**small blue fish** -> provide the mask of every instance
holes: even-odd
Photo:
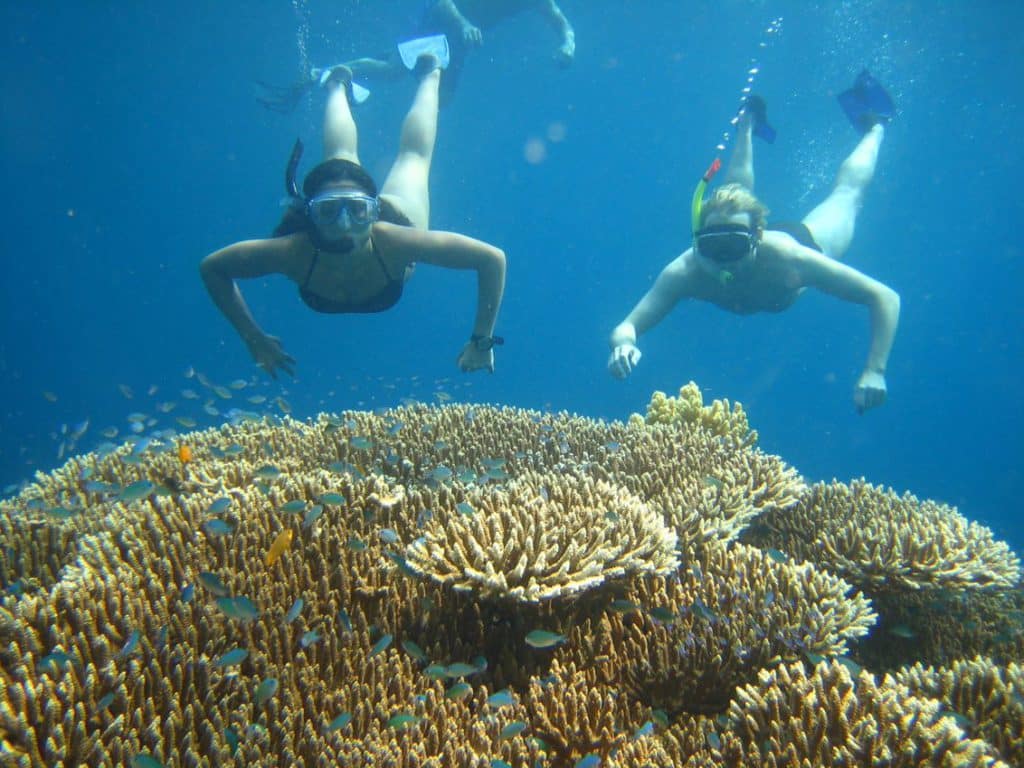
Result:
[[[501,481],[507,479],[509,476],[507,472],[499,468],[491,468],[486,471],[485,476],[488,480]]]
[[[721,750],[722,744],[719,735],[713,731],[709,731],[706,735],[706,739],[708,746],[715,750]]]
[[[191,603],[194,598],[195,589],[195,585],[190,583],[183,586],[181,591],[180,598],[182,602],[186,604]]]
[[[652,718],[659,727],[668,728],[670,722],[667,713],[662,709],[654,709],[651,713]]]
[[[216,574],[207,571],[199,572],[198,579],[201,584],[216,597],[223,597],[229,595],[229,589]]]
[[[654,730],[654,724],[652,720],[648,720],[634,732],[634,738],[642,738],[653,734]]]
[[[351,550],[355,552],[363,552],[367,547],[366,543],[357,537],[353,536],[348,539],[346,546]]]
[[[512,695],[506,688],[491,695],[487,700],[487,704],[492,707],[497,708],[505,706],[510,706],[514,704],[514,700]]]
[[[270,465],[265,465],[256,470],[255,477],[266,482],[272,482],[281,476],[281,472],[277,467]]]
[[[594,753],[590,753],[576,761],[573,768],[598,768],[601,762],[600,757]]]
[[[343,712],[335,718],[326,726],[326,731],[331,732],[345,728],[351,721],[354,716],[349,712]]]
[[[451,469],[443,465],[439,465],[434,468],[430,474],[430,478],[439,483],[443,483],[447,482],[452,478],[453,474]]]
[[[537,629],[527,634],[525,640],[528,645],[534,648],[543,650],[553,648],[565,642],[567,638],[561,634],[550,632],[545,630]]]
[[[346,503],[345,497],[342,494],[334,492],[328,492],[323,494],[319,498],[319,502],[325,505],[341,506]]]
[[[254,706],[258,708],[275,695],[279,686],[277,678],[265,678],[256,689],[254,695]]]
[[[147,480],[139,480],[127,486],[121,490],[117,497],[118,501],[128,504],[146,498],[152,494],[156,488],[155,484]]]
[[[228,497],[219,497],[211,503],[207,509],[207,513],[217,515],[224,513],[232,506],[232,499]]]
[[[130,634],[119,653],[118,656],[122,658],[126,657],[132,653],[138,646],[141,638],[141,633],[138,629],[134,629]]]
[[[444,694],[445,698],[456,700],[461,700],[472,693],[472,688],[468,683],[462,682],[458,682],[449,687]]]
[[[623,599],[616,599],[618,600],[613,600],[610,606],[612,611],[621,614],[626,614],[639,611],[639,607],[633,602]]]
[[[393,639],[392,634],[384,634],[374,645],[371,649],[368,658],[372,658],[387,649],[390,645]]]
[[[476,511],[472,505],[467,502],[463,501],[456,504],[456,510],[461,514],[468,517],[473,517],[476,513]]]
[[[499,736],[501,740],[511,739],[525,731],[528,727],[526,723],[522,721],[513,721],[501,729]]]
[[[406,559],[396,552],[388,551],[384,555],[393,562],[404,575],[415,578],[419,575],[415,569],[408,563]]]
[[[388,544],[396,544],[399,540],[398,534],[392,528],[385,528],[380,530],[379,535],[382,540],[383,541]]]
[[[113,692],[109,692],[101,697],[96,704],[96,715],[107,709],[115,700],[115,695]]]
[[[415,660],[422,663],[428,662],[428,657],[422,648],[414,642],[410,640],[403,640],[401,644],[404,650]]]
[[[394,715],[388,720],[387,725],[395,730],[402,731],[420,722],[421,718],[411,714],[402,712]]]
[[[455,679],[472,675],[480,671],[477,666],[461,662],[457,662],[446,667],[446,676]]]
[[[222,668],[230,666],[234,666],[242,663],[248,657],[248,651],[243,648],[235,648],[222,655],[212,663],[215,668]]]
[[[234,529],[231,524],[218,518],[213,518],[215,519],[207,520],[203,525],[204,528],[210,535],[215,536],[226,535],[232,533]]]
[[[353,436],[350,440],[350,445],[357,450],[368,450],[372,448],[374,444],[372,440],[364,436]]]
[[[305,649],[313,645],[321,639],[321,634],[316,629],[305,632],[300,639],[300,646]]]
[[[283,504],[278,511],[285,513],[297,513],[304,512],[307,506],[305,501],[300,499],[294,499]]]
[[[346,632],[352,632],[352,624],[350,616],[345,608],[340,608],[338,615],[339,622],[342,628]]]
[[[447,678],[447,671],[445,666],[435,663],[427,666],[423,671],[424,675],[431,679],[438,680],[443,680]]]
[[[223,730],[223,735],[229,747],[229,751],[231,755],[234,755],[240,743],[240,738],[236,730],[232,727],[228,727]]]
[[[771,559],[775,561],[780,563],[784,563],[788,561],[787,555],[779,550],[774,548],[771,548],[765,551]]]
[[[512,766],[507,762],[503,760],[495,758],[491,760],[489,764],[491,768],[512,768]]]
[[[61,506],[54,506],[48,510],[47,514],[52,517],[59,520],[66,520],[74,516],[75,511]]]
[[[300,614],[304,606],[304,602],[303,598],[299,597],[292,604],[285,616],[285,623],[289,624],[295,621]]]
[[[156,758],[149,754],[138,754],[131,758],[130,762],[131,768],[164,768],[163,764]]]
[[[58,669],[68,664],[75,665],[75,660],[73,656],[61,651],[54,651],[41,659],[37,664],[37,669],[45,672],[48,668],[53,667]]]
[[[249,598],[242,596],[237,597],[217,597],[216,602],[223,612],[230,618],[247,623],[256,619],[259,615],[259,610]]]
[[[325,507],[321,504],[316,504],[309,508],[304,517],[302,523],[302,528],[310,528],[322,515]]]

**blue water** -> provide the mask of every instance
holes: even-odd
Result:
[[[519,17],[492,31],[466,68],[455,102],[443,112],[431,181],[433,225],[495,242],[508,253],[508,284],[497,331],[506,338],[495,375],[459,373],[453,362],[471,328],[476,286],[472,274],[421,267],[395,310],[373,317],[322,317],[306,310],[284,278],[252,281],[241,286],[258,322],[298,359],[298,379],[275,384],[260,375],[257,392],[285,396],[299,418],[328,410],[396,404],[403,395],[430,399],[439,387],[457,398],[620,418],[643,408],[652,392],[696,380],[709,396],[743,401],[767,451],[779,453],[811,480],[860,477],[952,504],[1020,549],[1022,315],[1019,180],[1022,168],[1020,4],[1010,2],[613,2],[563,1],[577,32],[577,62],[564,72],[550,62],[556,39],[538,18]],[[235,3],[5,3],[0,6],[0,76],[5,114],[0,124],[0,167],[6,188],[0,346],[0,485],[13,484],[56,465],[61,426],[91,420],[79,450],[96,445],[101,430],[140,410],[168,425],[183,412],[216,423],[179,394],[190,365],[220,383],[257,374],[243,346],[209,301],[196,270],[201,257],[225,243],[268,234],[278,218],[284,162],[297,134],[309,146],[304,171],[318,159],[321,102],[312,99],[287,118],[264,110],[255,101],[257,79],[283,83],[297,76],[304,60],[318,65],[384,49],[403,35],[419,1]],[[865,65],[888,87],[899,105],[847,261],[902,294],[901,324],[887,374],[891,402],[864,417],[855,414],[850,394],[867,350],[867,311],[820,295],[807,295],[783,315],[736,317],[707,306],[685,305],[642,340],[643,362],[629,382],[615,381],[605,373],[606,338],[667,262],[687,246],[689,196],[729,121],[754,56],[762,65],[756,83],[780,136],[773,146],[757,144],[758,192],[778,218],[798,218],[826,195],[835,169],[857,140],[833,98]],[[412,79],[377,91],[358,113],[362,162],[380,179],[389,165],[413,87]],[[527,163],[523,150],[532,139],[544,142],[544,161]],[[764,49],[765,27],[781,15],[783,31]],[[154,410],[161,400],[179,403],[169,416]]]

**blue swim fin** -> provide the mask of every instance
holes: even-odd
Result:
[[[858,75],[852,88],[842,92],[836,98],[853,126],[861,133],[866,133],[875,123],[887,123],[893,118],[895,111],[894,103],[884,87],[865,69]]]
[[[766,111],[766,103],[763,98],[755,94],[750,94],[746,100],[744,109],[752,116],[752,133],[768,143],[774,143],[777,135],[775,129],[767,122]]]

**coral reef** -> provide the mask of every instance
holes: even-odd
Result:
[[[783,511],[770,510],[760,522],[770,533],[758,542],[777,547],[796,557],[817,562],[872,594],[932,589],[976,589],[1014,586],[1021,579],[1019,558],[985,526],[969,521],[949,506],[921,500],[908,493],[900,495],[860,480],[849,483],[818,483],[808,490],[798,505]]]
[[[795,662],[846,654],[874,621],[872,606],[840,569],[809,555],[804,563],[736,542],[736,538],[792,514],[806,522],[837,513],[780,459],[756,450],[740,406],[702,406],[683,421],[613,423],[506,408],[458,405],[325,415],[312,422],[267,418],[184,435],[148,438],[109,452],[78,456],[0,505],[0,669],[0,755],[5,766],[129,765],[146,755],[164,766],[317,765],[489,768],[500,763],[565,768],[599,759],[601,766],[815,764],[826,743],[804,724],[822,730],[844,759],[916,752],[904,765],[992,765],[995,748],[1016,750],[1013,730],[972,732],[995,746],[970,738],[939,711],[954,686],[875,680],[865,672],[855,682],[840,664],[820,664],[809,675]],[[999,571],[998,543],[971,548],[948,534],[942,545],[981,556],[982,566],[954,558],[957,577],[981,585],[980,570]],[[1020,672],[1013,666],[1001,674],[1003,718],[1014,714]],[[970,526],[950,527],[983,544]]]
[[[703,397],[697,384],[691,381],[680,388],[678,397],[673,398],[660,391],[654,393],[648,405],[646,416],[643,421],[650,424],[695,425],[716,436],[727,439],[736,446],[749,447],[757,443],[758,433],[750,428],[746,414],[740,403],[731,404],[728,400],[714,400],[710,406],[704,406]],[[639,422],[640,416],[633,418],[634,424]]]

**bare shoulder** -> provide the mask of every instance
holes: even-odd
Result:
[[[234,243],[211,254],[203,262],[209,268],[219,270],[231,277],[240,278],[256,277],[268,274],[283,274],[295,279],[308,264],[312,251],[308,237],[302,234],[295,234],[282,237],[246,240]]]

